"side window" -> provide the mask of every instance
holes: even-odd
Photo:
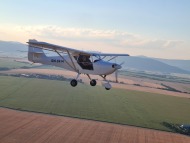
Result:
[[[74,58],[77,62],[78,59],[78,56],[74,56]]]
[[[39,58],[40,56],[38,53],[34,53],[34,58]]]
[[[99,56],[93,56],[93,58],[94,62],[93,60],[94,63],[100,61],[101,59],[101,57]]]
[[[89,70],[93,70],[93,66],[90,55],[79,55],[78,60],[79,61],[77,61],[80,66],[84,69]]]
[[[91,63],[91,59],[89,55],[80,55],[78,59],[78,62],[84,62]]]

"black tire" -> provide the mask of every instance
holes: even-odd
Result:
[[[90,82],[91,87],[92,86],[96,86],[96,82],[97,84],[96,80],[92,79]]]
[[[110,88],[107,88],[105,87],[106,90],[110,90]]]
[[[73,81],[72,79],[70,83],[71,85],[73,87],[77,86],[77,80],[73,79]]]

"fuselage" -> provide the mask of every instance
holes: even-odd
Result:
[[[108,62],[100,59],[98,60],[88,62],[90,63],[85,63],[87,64],[86,67],[80,63],[79,62],[75,57],[67,55],[61,56],[63,57],[57,56],[48,57],[44,54],[38,54],[38,56],[36,56],[32,55],[32,58],[29,58],[30,61],[36,63],[41,63],[46,65],[50,65],[63,68],[68,70],[73,71],[80,73],[86,74],[99,75],[107,75],[111,74],[116,71],[116,70],[120,68],[120,65],[118,65],[114,63]],[[88,68],[89,67],[91,68]]]
[[[91,86],[95,86],[96,84],[96,80],[91,78],[90,75],[100,75],[107,83],[102,84],[105,88],[107,90],[111,89],[111,84],[106,80],[106,76],[115,72],[116,81],[117,83],[117,70],[120,69],[122,64],[119,65],[115,63],[110,62],[110,61],[119,56],[130,56],[127,54],[114,54],[106,53],[88,52],[56,45],[44,42],[40,42],[34,39],[30,39],[28,43],[28,60],[34,63],[38,63],[60,67],[77,73],[77,77],[76,78],[71,80],[70,83],[72,87],[78,86],[77,85],[77,79],[79,78],[80,74],[86,74],[90,80],[90,84]],[[49,51],[53,52],[57,54],[57,56],[47,56],[44,52],[43,50]],[[105,59],[108,57],[107,62]]]

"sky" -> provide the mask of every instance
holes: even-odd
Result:
[[[82,50],[103,52],[110,53],[126,53],[135,56],[141,55],[151,57],[170,59],[183,59],[190,60],[190,0],[108,0],[28,0],[0,0],[0,40],[7,41],[15,41],[25,43],[30,39],[34,39],[54,44],[78,49]]]

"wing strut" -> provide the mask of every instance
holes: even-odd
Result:
[[[70,53],[67,49],[67,52],[69,56],[74,68],[77,73],[79,71],[77,70],[72,58]]]
[[[75,66],[73,61],[72,60],[71,56],[69,56],[74,66],[70,65],[65,59],[59,52],[58,53],[56,49],[55,51],[67,64],[68,65],[75,71],[78,73],[78,71]],[[66,52],[69,53],[68,51]],[[71,54],[69,54],[69,55],[70,55]]]
[[[118,57],[119,56],[115,56],[110,59],[107,61],[110,61]]]

